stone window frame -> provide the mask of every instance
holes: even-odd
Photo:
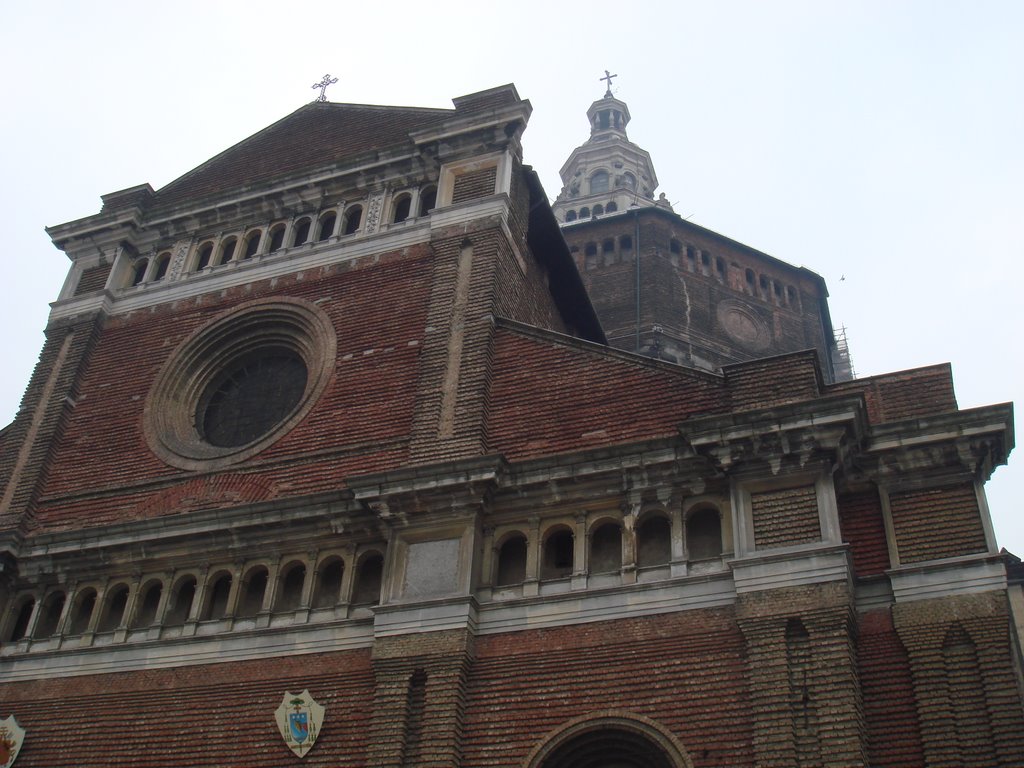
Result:
[[[475,157],[469,160],[447,163],[442,166],[437,186],[437,208],[447,207],[452,204],[456,177],[466,174],[486,170],[492,167],[496,169],[495,180],[495,186],[492,194],[511,193],[512,156],[509,151],[502,151],[487,155]],[[479,201],[475,198],[465,204],[474,204]]]
[[[195,470],[219,469],[251,458],[285,436],[307,416],[333,378],[337,344],[333,323],[323,310],[313,303],[293,298],[275,297],[247,302],[223,312],[199,328],[172,352],[150,388],[144,408],[144,431],[151,450],[165,462],[180,469]],[[231,447],[214,446],[203,439],[196,425],[196,409],[211,383],[225,370],[247,355],[257,354],[264,349],[286,350],[302,359],[307,371],[307,382],[298,403],[290,414],[259,437],[241,446]]]

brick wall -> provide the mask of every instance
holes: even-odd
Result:
[[[455,204],[478,198],[489,196],[494,194],[497,170],[496,165],[482,170],[459,174],[455,177],[451,203]]]
[[[80,296],[95,292],[103,289],[109,276],[112,266],[111,264],[103,264],[84,270],[74,291],[74,296]]]
[[[900,562],[907,564],[968,554],[985,552],[987,548],[973,484],[956,487],[895,493],[890,495],[890,507]]]
[[[27,735],[17,763],[20,768],[42,768],[52,766],[130,766],[179,765],[276,767],[298,763],[278,731],[274,713],[286,692],[297,694],[307,687],[315,700],[327,709],[317,745],[302,759],[302,766],[365,766],[374,689],[369,650],[328,654],[270,658],[256,661],[91,676],[44,679],[30,683],[0,685],[5,714],[13,711]]]
[[[729,609],[717,609],[482,637],[477,639],[477,658],[468,681],[463,765],[470,766],[518,766],[546,734],[572,718],[597,711],[612,710],[650,717],[679,738],[696,768],[753,766],[754,761],[750,746],[752,713],[747,700],[743,644]]]
[[[820,541],[821,536],[816,494],[814,486],[751,494],[751,500],[755,545],[758,550]]]
[[[890,567],[890,562],[881,503],[877,489],[855,493],[840,494],[837,498],[840,528],[843,541],[850,544],[854,576],[861,577],[880,575]]]
[[[865,398],[870,422],[876,424],[957,411],[957,406],[953,386],[951,369],[948,363],[830,385],[828,389],[830,394],[853,392],[862,392]]]

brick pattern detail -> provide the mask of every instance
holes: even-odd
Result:
[[[696,768],[751,768],[755,763],[751,748],[752,713],[747,694],[743,644],[730,609],[713,609],[481,637],[477,639],[477,658],[468,681],[463,766],[522,766],[528,753],[551,731],[571,719],[602,709],[649,717],[674,734],[682,743]]]
[[[907,653],[896,633],[889,609],[879,609],[858,615],[858,662],[868,739],[870,765],[882,768],[917,768],[925,764],[913,686]]]
[[[873,489],[869,491],[839,495],[837,499],[842,540],[850,545],[854,574],[857,577],[880,575],[890,567],[890,562],[882,508],[878,491]]]
[[[834,768],[850,768],[868,765],[849,593],[844,586],[832,585],[772,590],[741,596],[736,607],[747,650],[750,705],[757,716],[754,722],[753,745],[758,766],[781,768],[796,765],[827,766]],[[817,727],[809,730],[806,718],[816,719]],[[806,631],[806,639],[800,642],[801,630]]]
[[[479,170],[460,174],[455,177],[451,203],[456,204],[479,198],[486,197],[494,194],[497,175],[496,165]]]
[[[112,264],[102,264],[83,271],[75,288],[74,296],[80,296],[96,292],[102,290],[106,284],[109,275],[112,268]]]
[[[815,486],[808,486],[777,491],[751,494],[751,502],[755,545],[755,549],[765,549],[820,541],[821,535]]]
[[[1005,592],[991,592],[981,595],[951,596],[893,606],[894,624],[909,657],[920,721],[925,764],[940,766],[1024,766],[1024,715],[1013,660],[1016,653],[1010,633],[1011,622]]]
[[[876,424],[957,411],[957,406],[953,386],[951,369],[948,363],[896,373],[877,376],[829,386],[829,394],[863,393],[867,406],[869,421]]]
[[[987,548],[975,491],[971,484],[958,487],[897,493],[890,495],[890,507],[898,551],[901,565],[974,553],[984,553]]]
[[[278,731],[274,714],[286,691],[294,694],[306,689],[327,711],[317,743],[301,762],[303,766],[365,766],[374,686],[368,650],[332,654],[292,656],[252,661],[96,676],[54,678],[0,686],[5,712],[14,712],[28,734],[17,763],[20,768],[46,768],[72,764],[83,766],[236,766],[277,768],[298,763]],[[124,723],[114,736],[103,723]]]
[[[458,767],[462,765],[462,728],[466,707],[465,685],[473,654],[473,639],[466,631],[443,631],[378,639],[375,644],[373,662],[375,681],[374,706],[367,765],[398,767],[410,765]]]
[[[737,411],[764,408],[816,398],[820,393],[820,381],[814,353],[799,353],[780,358],[738,364],[727,367],[724,372],[730,392],[732,408]]]
[[[676,434],[680,422],[693,414],[722,412],[725,398],[719,381],[690,370],[652,367],[644,362],[609,355],[598,348],[525,335],[511,328],[499,328],[496,341],[496,365],[488,427],[491,448],[513,460],[559,452]]]
[[[82,388],[79,376],[100,332],[102,321],[99,316],[79,318],[75,323],[47,329],[47,338],[17,416],[5,434],[4,451],[0,458],[0,529],[30,526],[33,507],[55,458],[54,446],[69,427],[77,400],[81,397]]]

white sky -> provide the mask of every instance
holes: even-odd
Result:
[[[1024,399],[1024,364],[1014,351],[1021,329],[1024,178],[1024,4],[1013,0],[809,2],[485,3],[408,2],[326,3],[194,0],[160,3],[92,2],[9,3],[0,14],[6,40],[0,50],[2,203],[7,217],[6,296],[0,304],[6,371],[0,382],[0,423],[12,419],[42,344],[42,329],[67,269],[66,257],[52,246],[42,227],[97,213],[101,195],[148,181],[155,189],[314,98],[311,86],[327,71],[341,80],[327,92],[332,101],[450,107],[452,97],[512,81],[535,108],[524,142],[526,161],[537,168],[552,199],[561,188],[556,170],[588,133],[585,109],[603,93],[603,69],[619,74],[614,90],[631,108],[630,138],[651,152],[663,190],[682,216],[827,278],[834,323],[847,326],[855,366],[860,376],[950,361],[961,408]],[[1024,484],[1024,459],[1015,454],[987,486],[999,545],[1024,556],[1024,527],[1018,499]]]

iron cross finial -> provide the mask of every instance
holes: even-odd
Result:
[[[330,74],[326,74],[321,81],[311,86],[314,89],[320,88],[320,93],[318,97],[315,101],[320,102],[326,102],[327,100],[325,92],[328,86],[338,82],[338,78],[331,78]]]
[[[605,73],[605,77],[599,78],[600,81],[607,81],[607,87],[605,97],[612,97],[611,87],[612,83],[612,79],[619,76],[617,74],[613,75],[606,68]]]

